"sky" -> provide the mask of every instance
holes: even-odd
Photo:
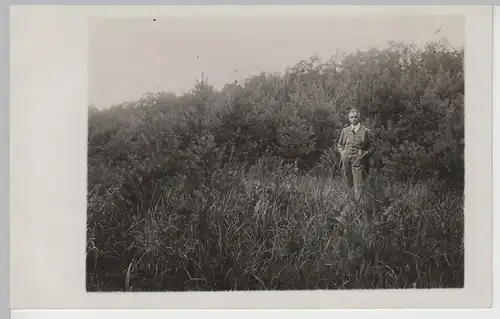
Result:
[[[453,46],[464,46],[464,19],[460,16],[426,15],[379,17],[362,16],[340,17],[322,15],[315,17],[308,16],[284,17],[256,16],[221,17],[207,16],[147,19],[134,19],[128,18],[99,20],[92,23],[89,30],[89,103],[99,108],[106,108],[122,102],[138,99],[147,92],[167,91],[181,93],[190,90],[203,73],[210,83],[219,87],[261,72],[280,72],[315,54],[326,60],[338,51],[349,52],[377,47],[386,47],[389,41],[399,41],[421,45],[444,38]]]

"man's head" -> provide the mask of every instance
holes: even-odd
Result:
[[[349,113],[349,120],[352,125],[357,125],[359,122],[360,118],[360,114],[359,110],[355,109],[351,109]]]

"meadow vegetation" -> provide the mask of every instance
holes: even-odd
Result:
[[[336,55],[325,62],[314,55],[279,74],[262,73],[217,89],[202,77],[190,92],[180,95],[164,92],[148,93],[142,99],[100,110],[90,106],[88,128],[87,291],[134,291],[239,290],[413,288],[462,287],[464,282],[463,209],[464,173],[464,90],[463,49],[454,49],[444,42],[433,42],[422,48],[402,43],[392,43],[386,48]],[[361,109],[363,124],[373,130],[377,144],[368,186],[360,203],[354,203],[347,195],[339,171],[339,157],[336,146],[340,131],[347,124],[347,113],[352,106]],[[340,225],[336,218],[343,213],[350,217]]]

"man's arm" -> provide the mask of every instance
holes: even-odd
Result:
[[[337,148],[340,153],[344,150],[344,129],[342,129],[340,135],[337,145]]]
[[[373,154],[375,151],[376,147],[374,135],[371,130],[367,129],[366,132],[366,137],[367,148],[363,153],[361,156],[364,158],[365,157],[373,155]]]

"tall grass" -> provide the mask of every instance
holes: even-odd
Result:
[[[113,291],[120,290],[136,291],[237,290],[412,288],[463,287],[463,196],[433,182],[404,183],[373,174],[361,202],[357,204],[351,200],[338,176],[299,172],[291,165],[284,165],[279,158],[261,158],[255,165],[243,168],[225,167],[214,172],[207,184],[191,185],[181,178],[156,182],[151,196],[126,219],[119,203],[122,199],[118,193],[102,192],[98,187],[89,193],[89,218],[88,241],[100,244],[89,245],[87,263],[87,290]],[[341,223],[338,219],[339,215],[346,217]]]

